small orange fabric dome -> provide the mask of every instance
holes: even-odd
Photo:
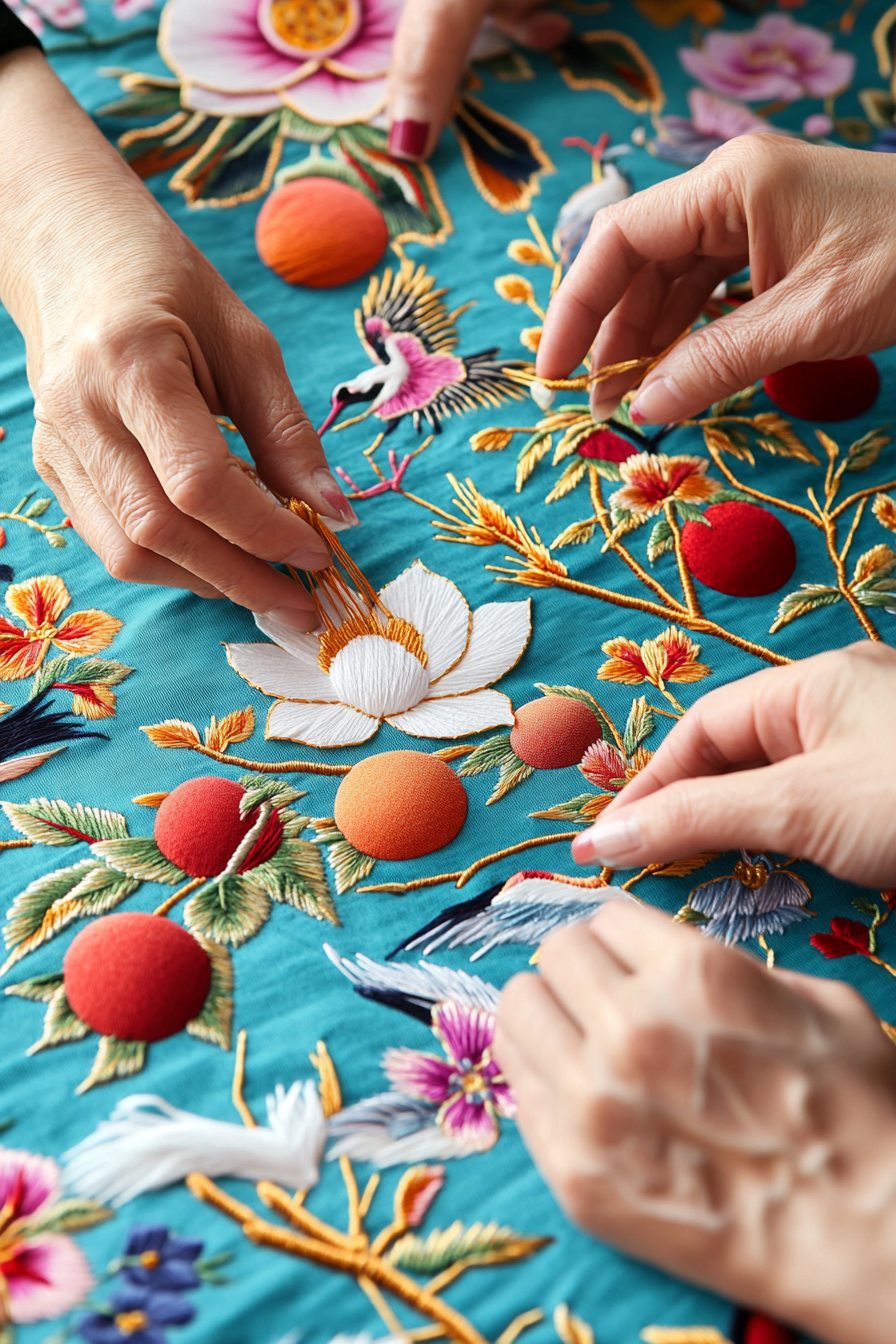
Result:
[[[64,957],[64,982],[68,1001],[73,1011],[96,1032],[123,1040],[156,1041],[176,1034],[200,1013],[210,990],[212,969],[208,953],[188,931],[166,918],[138,912],[107,915],[92,922],[77,935]]]
[[[335,821],[346,840],[361,852],[375,858],[396,860],[422,857],[449,844],[461,830],[466,817],[468,802],[464,786],[450,767],[438,758],[417,752],[400,750],[369,757],[354,766],[337,791],[334,809]]]
[[[567,696],[548,695],[543,698],[523,705],[516,711],[514,727],[510,735],[510,747],[522,761],[536,769],[548,770],[579,764],[586,749],[602,737],[601,727],[596,715],[584,702]]]
[[[340,181],[325,177],[309,177],[286,183],[271,193],[260,210],[256,225],[256,245],[261,260],[288,283],[315,288],[332,288],[357,279],[379,263],[389,243],[389,234],[385,219],[375,204],[359,190]]]

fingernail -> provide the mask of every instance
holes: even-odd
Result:
[[[678,384],[671,377],[662,377],[654,380],[641,389],[630,407],[629,413],[633,422],[637,424],[652,423],[668,424],[684,418],[687,407],[687,401]]]
[[[320,493],[322,497],[338,517],[338,523],[330,530],[340,530],[358,525],[360,521],[348,499],[334,483],[324,486],[319,485]]]
[[[606,401],[602,402],[593,400],[591,404],[591,415],[593,420],[597,422],[604,422],[609,420],[617,407],[618,402],[614,400]]]
[[[276,607],[262,614],[270,624],[277,622],[299,633],[309,633],[314,631],[320,626],[320,614],[315,610],[311,610],[294,607]]]
[[[388,144],[389,152],[400,157],[418,159],[424,154],[429,136],[431,123],[408,118],[393,121],[389,129]]]
[[[632,807],[621,811],[615,817],[600,821],[573,841],[572,854],[576,862],[584,864],[600,864],[604,866],[626,866],[623,860],[630,859],[636,862],[642,846],[642,835],[636,809]]]
[[[300,548],[285,558],[284,563],[292,566],[297,569],[313,571],[328,567],[332,564],[332,556],[328,549],[308,546]]]

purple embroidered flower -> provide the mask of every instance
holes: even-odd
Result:
[[[733,101],[699,88],[692,88],[687,95],[691,118],[670,115],[657,119],[658,134],[651,147],[659,158],[675,163],[690,166],[702,163],[708,155],[728,141],[742,135],[756,133],[774,133],[776,129],[765,119],[755,114],[742,103]]]
[[[777,13],[764,16],[754,29],[742,32],[711,32],[700,49],[682,48],[678,55],[687,72],[714,92],[748,101],[780,100],[789,103],[805,96],[824,98],[838,92],[851,83],[856,60],[852,54],[834,51],[831,37],[817,28],[799,24],[787,15]]]
[[[166,1344],[165,1327],[190,1323],[196,1313],[193,1305],[176,1293],[151,1291],[142,1288],[130,1287],[111,1294],[108,1309],[86,1315],[78,1324],[77,1333],[90,1344]]]
[[[810,913],[806,908],[811,896],[810,890],[800,877],[786,869],[777,869],[765,854],[751,855],[742,850],[742,858],[735,864],[734,873],[697,886],[691,893],[686,908],[706,917],[702,932],[729,944],[773,933],[782,933],[788,926],[808,918]]]
[[[433,1008],[433,1030],[443,1047],[446,1058],[405,1048],[387,1050],[383,1062],[385,1071],[395,1089],[438,1106],[437,1123],[445,1135],[473,1149],[484,1150],[493,1146],[499,1135],[498,1117],[513,1118],[515,1105],[511,1092],[491,1054],[495,1023],[494,1015],[486,1011],[448,1001]]]
[[[154,1224],[133,1226],[129,1232],[120,1271],[120,1276],[132,1285],[157,1291],[182,1292],[197,1287],[201,1281],[193,1264],[203,1250],[203,1241],[172,1236],[164,1225]]]

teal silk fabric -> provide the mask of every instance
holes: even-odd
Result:
[[[27,1055],[40,1033],[44,1004],[12,995],[3,999],[0,1119],[10,1125],[2,1144],[58,1160],[132,1094],[149,1093],[196,1115],[237,1123],[230,1094],[237,1030],[248,1033],[246,1098],[260,1122],[274,1086],[317,1076],[307,1056],[323,1038],[337,1067],[346,1106],[389,1089],[380,1060],[389,1047],[443,1053],[426,1022],[357,994],[322,950],[326,941],[348,959],[360,953],[377,961],[444,909],[528,868],[578,876],[566,841],[496,860],[458,890],[452,881],[400,894],[354,888],[459,872],[487,855],[538,836],[575,830],[582,822],[531,816],[600,790],[573,766],[535,771],[488,808],[496,771],[466,776],[468,819],[449,847],[418,859],[379,861],[371,875],[337,895],[333,869],[325,869],[339,927],[278,902],[256,933],[232,951],[234,1012],[229,1052],[182,1032],[149,1047],[142,1071],[76,1093],[96,1054],[96,1036]],[[22,339],[0,311],[0,423],[5,431],[0,509],[12,584],[59,575],[72,599],[65,613],[103,611],[123,624],[95,655],[77,649],[50,694],[55,710],[72,708],[71,670],[92,655],[134,670],[117,684],[115,712],[86,725],[107,737],[76,740],[33,772],[0,784],[3,804],[56,799],[123,814],[132,836],[151,836],[155,811],[132,801],[207,774],[238,780],[252,771],[190,751],[157,747],[141,728],[176,718],[199,728],[252,705],[255,731],[228,750],[251,761],[349,763],[391,750],[436,751],[451,741],[411,737],[386,723],[363,745],[321,749],[263,736],[272,699],[237,675],[222,644],[263,642],[248,611],[178,592],[114,581],[73,529],[48,533],[8,515],[30,490],[45,495],[30,458],[33,411]],[[519,331],[540,324],[535,312],[501,298],[494,281],[521,274],[546,307],[552,271],[507,257],[508,244],[533,237],[525,217],[530,210],[549,241],[564,202],[592,179],[589,155],[570,136],[629,150],[611,163],[639,191],[684,168],[655,152],[658,135],[698,156],[724,137],[663,120],[692,118],[686,95],[700,85],[677,54],[717,34],[750,33],[763,17],[750,6],[613,2],[590,15],[570,6],[579,31],[625,33],[655,68],[659,86],[614,95],[621,46],[601,76],[590,63],[573,88],[550,56],[495,55],[479,65],[471,96],[523,129],[536,187],[522,209],[499,211],[476,189],[454,133],[446,130],[430,167],[454,231],[433,246],[405,240],[403,253],[435,276],[450,308],[474,304],[457,318],[461,357],[498,346],[501,360],[531,361]],[[550,1242],[524,1260],[469,1269],[443,1296],[492,1342],[519,1313],[538,1308],[545,1314],[525,1335],[536,1344],[556,1338],[551,1313],[562,1302],[606,1344],[634,1344],[649,1327],[716,1327],[719,1340],[735,1339],[735,1307],[591,1240],[569,1223],[531,1162],[512,1119],[500,1119],[500,1136],[489,1150],[446,1160],[445,1185],[418,1231],[491,1222]],[[193,1198],[182,1182],[127,1203],[111,1220],[74,1235],[97,1280],[88,1305],[8,1329],[20,1344],[62,1339],[121,1286],[106,1276],[136,1223],[157,1223],[204,1244],[204,1256],[228,1255],[223,1285],[206,1282],[184,1294],[196,1315],[145,1337],[195,1344],[277,1344],[286,1337],[324,1344],[338,1334],[390,1333],[353,1276],[250,1242],[232,1219]],[[470,607],[532,599],[532,635],[520,660],[494,683],[518,707],[541,696],[536,684],[578,687],[596,697],[621,732],[638,696],[674,715],[657,686],[596,679],[608,640],[654,640],[678,620],[555,587],[505,583],[509,546],[452,545],[434,513],[395,489],[354,501],[362,526],[339,537],[376,590],[419,560],[457,585]],[[168,183],[180,165],[174,159],[146,180],[158,200],[279,340],[296,390],[315,425],[325,420],[333,389],[373,363],[354,329],[368,275],[329,290],[292,287],[262,263],[255,246],[255,220],[273,185],[245,163],[193,205]],[[575,522],[593,517],[586,471],[563,497],[544,502],[565,466],[548,453],[515,491],[519,434],[501,451],[471,452],[470,437],[492,427],[536,427],[543,415],[523,386],[524,400],[457,412],[406,470],[403,489],[459,518],[450,472],[551,542]],[[864,152],[886,152],[892,124],[886,22],[876,50],[872,38],[886,6],[811,1],[766,13],[815,29],[855,62],[833,108],[823,96],[725,92],[783,131],[823,139]],[[821,529],[776,505],[768,505],[796,542],[796,570],[779,593],[739,598],[697,585],[704,612],[719,627],[786,658],[802,658],[867,636],[837,583]],[[860,989],[884,1022],[896,1018],[891,975],[868,955],[867,929],[887,898],[837,882],[799,860],[792,867],[809,889],[808,914],[765,938],[779,965],[816,974],[841,974]],[[154,38],[158,9],[120,17],[91,0],[83,23],[70,31],[46,25],[42,39],[56,70],[110,140],[173,115],[162,97],[158,116],[97,112],[124,97],[108,67],[173,80]],[[896,419],[893,352],[874,354],[882,385],[872,409],[843,425],[784,417],[822,466],[779,446],[771,453],[746,429],[755,464],[730,453],[723,458],[743,485],[808,507],[807,488],[823,489],[825,452],[814,431],[823,427],[844,453],[864,435]],[[598,532],[583,544],[551,550],[573,578],[626,596],[652,596]],[[707,690],[759,670],[767,662],[721,637],[691,632],[709,676],[665,685],[685,707]],[[39,843],[0,852],[0,886],[7,906],[30,882],[91,856],[86,842],[63,849]],[[474,972],[498,988],[529,963],[529,943],[496,947],[470,967],[472,947],[434,949],[430,963]],[[365,491],[378,483],[362,453],[383,425],[372,417],[324,439],[330,459]],[[670,913],[681,909],[696,885],[732,873],[739,856],[728,854],[688,876],[646,877],[635,890]],[[863,615],[887,643],[896,633],[890,550],[866,564]],[[53,973],[90,915],[66,927],[8,970],[3,985]],[[346,1192],[337,1161],[324,1165],[307,1207],[332,1226],[345,1228]],[[316,818],[332,817],[339,777],[284,772],[282,778],[306,794],[295,809]],[[894,448],[886,446],[866,464],[855,455],[839,498],[896,478]],[[860,557],[893,541],[871,492],[849,553],[848,579]],[[660,513],[624,539],[641,564],[680,597],[675,557],[669,548],[649,563],[645,547]],[[770,635],[780,600],[806,583],[835,592]],[[809,935],[828,932],[831,919],[848,919],[856,953],[830,966]],[[722,487],[699,426],[673,429],[660,451],[699,458]],[[388,449],[401,460],[424,440],[406,416],[373,456],[389,479]],[[389,1222],[392,1194],[408,1162],[385,1168],[369,1221],[374,1232]],[[152,911],[174,891],[173,885],[144,880],[118,909]],[[15,678],[6,663],[1,698],[21,707],[35,688],[35,670]],[[287,172],[313,153],[306,138],[286,138],[279,167]],[[222,1178],[222,1189],[261,1210],[250,1182]],[[470,729],[460,725],[457,742],[479,745],[510,728]],[[896,962],[892,931],[883,923],[876,944],[879,959]],[[777,410],[761,388],[742,416],[769,415]],[[654,751],[673,721],[660,715],[643,746]],[[54,500],[32,523],[49,528],[63,519]],[[407,1327],[428,1323],[391,1298]],[[585,403],[582,392],[559,392],[555,406]],[[743,946],[764,957],[749,919]],[[618,474],[601,482],[605,500],[623,485]],[[6,816],[0,840],[23,839]],[[23,630],[22,603],[5,617]],[[249,199],[222,205],[219,198],[242,190]],[[388,252],[373,273],[401,264]],[[374,1168],[357,1162],[362,1187]],[[416,966],[420,948],[397,959]],[[844,542],[852,509],[839,522]]]

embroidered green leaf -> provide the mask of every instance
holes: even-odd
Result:
[[[701,925],[709,922],[709,916],[686,904],[674,915],[674,922],[689,923]]]
[[[743,491],[727,487],[716,491],[709,502],[713,504],[732,501],[749,502],[755,502],[749,494]]]
[[[59,1199],[43,1213],[39,1213],[29,1219],[27,1224],[29,1236],[54,1233],[71,1233],[82,1231],[105,1222],[114,1216],[113,1211],[91,1199],[76,1197]]]
[[[67,544],[65,537],[59,531],[45,531],[44,536],[52,548],[65,548]]]
[[[64,682],[67,687],[89,684],[117,685],[133,672],[133,669],[113,660],[90,658],[74,664],[70,657],[60,657],[45,663],[33,680],[29,699],[58,682]]]
[[[818,465],[818,458],[799,438],[788,422],[775,412],[756,414],[752,419],[752,424],[757,433],[759,445],[766,451],[773,455],[793,458]]]
[[[49,1002],[57,990],[63,983],[63,972],[47,973],[32,977],[16,984],[8,986],[4,989],[5,994],[14,996],[38,1002]]]
[[[588,705],[596,715],[601,726],[603,736],[605,740],[615,742],[616,738],[611,722],[596,699],[589,693],[581,688],[565,685],[551,685],[540,683],[535,683],[535,687],[545,695],[559,695],[579,700]]]
[[[180,111],[180,80],[159,78],[128,72],[120,81],[126,96],[122,99],[105,105],[99,108],[96,115],[128,118],[154,116],[165,116]]]
[[[474,776],[487,771],[500,768],[510,755],[519,760],[512,751],[509,734],[499,734],[477,746],[458,769],[458,774],[462,777]]]
[[[598,523],[595,518],[578,521],[570,525],[559,534],[551,544],[551,549],[572,545],[584,544],[592,540]]]
[[[92,1028],[73,1011],[68,1000],[64,983],[55,992],[48,1005],[44,1019],[42,1036],[26,1052],[30,1057],[48,1048],[83,1039],[92,1032]]]
[[[664,102],[662,88],[655,69],[641,49],[631,38],[620,32],[600,31],[581,35],[575,34],[554,50],[554,56],[565,82],[574,90],[602,90],[610,93],[629,109],[637,112],[660,111]]]
[[[102,841],[91,846],[92,853],[105,860],[110,867],[139,880],[175,885],[186,880],[187,875],[164,856],[152,837],[129,837],[124,839]]]
[[[22,516],[28,518],[35,519],[41,517],[47,510],[52,502],[49,497],[35,499],[24,512]]]
[[[267,921],[271,909],[269,896],[256,885],[245,881],[243,875],[233,874],[214,878],[191,896],[184,910],[184,923],[191,932],[208,938],[215,942],[238,947],[256,935]]]
[[[111,869],[94,859],[85,859],[77,864],[35,879],[12,903],[4,930],[4,939],[10,954],[0,972],[4,972],[27,954],[54,937],[75,920],[87,915],[102,914],[115,907],[140,886],[138,882]]]
[[[862,605],[873,607],[879,607],[888,608],[896,606],[896,577],[882,577],[872,579],[853,585],[852,591]]]
[[[476,68],[490,74],[501,82],[516,82],[535,80],[535,73],[531,65],[522,53],[513,48],[509,49],[496,55],[475,61]]]
[[[88,1077],[77,1087],[76,1094],[81,1095],[100,1083],[110,1082],[117,1078],[129,1077],[141,1071],[144,1066],[147,1046],[144,1042],[120,1040],[112,1036],[105,1036],[100,1038],[97,1054]]]
[[[535,468],[551,450],[552,440],[549,434],[541,432],[534,435],[524,443],[519,455],[516,471],[515,485],[516,493],[520,493],[524,484],[528,480]]]
[[[615,795],[611,794],[584,794],[575,797],[568,801],[542,811],[533,812],[529,814],[533,818],[590,824],[611,801]]]
[[[587,471],[587,462],[580,458],[576,458],[568,464],[545,498],[545,503],[550,503],[566,496],[580,483]]]
[[[626,755],[631,757],[654,730],[656,725],[656,717],[646,698],[642,696],[633,701],[624,732],[623,744]]]
[[[682,522],[694,521],[709,526],[709,521],[705,518],[701,507],[692,502],[684,500],[674,500],[674,506],[678,519]]]
[[[326,920],[336,925],[340,923],[329,889],[322,855],[317,843],[288,837],[282,843],[276,856],[242,874],[243,881],[252,889],[257,889],[279,903],[287,904],[315,918]]]
[[[869,121],[874,128],[891,130],[896,120],[896,101],[890,91],[876,88],[867,88],[858,91],[857,96]]]
[[[630,429],[635,429],[637,428],[631,418],[630,411],[631,404],[634,397],[634,393],[630,393],[626,395],[613,413],[608,424],[611,428],[614,422]],[[580,407],[583,411],[588,408]]]
[[[890,574],[896,564],[896,553],[888,544],[880,543],[862,554],[856,562],[852,583],[856,585],[871,579],[877,579]]]
[[[446,1229],[435,1229],[424,1238],[415,1233],[408,1233],[398,1239],[387,1255],[387,1260],[394,1266],[422,1275],[432,1275],[460,1262],[498,1264],[527,1258],[551,1242],[552,1238],[527,1236],[494,1222],[487,1224],[479,1222],[467,1226],[458,1220]]]
[[[284,109],[282,127],[284,134],[287,138],[306,143],[323,143],[330,139],[335,132],[336,128],[311,122],[292,109]],[[281,169],[275,179],[275,186],[280,184],[289,169]]]
[[[233,972],[230,954],[226,948],[217,943],[199,938],[210,958],[212,970],[210,989],[204,1005],[197,1017],[187,1024],[188,1033],[198,1039],[219,1046],[226,1051],[230,1049],[233,1012]]]
[[[847,453],[842,469],[848,472],[857,472],[865,470],[876,462],[881,452],[891,441],[890,436],[881,428],[870,431],[852,444]]]
[[[786,595],[779,604],[776,618],[770,628],[770,633],[775,633],[784,626],[807,613],[822,607],[835,604],[841,600],[841,593],[836,589],[825,585],[813,584],[802,584],[800,589]]]
[[[652,565],[661,555],[674,551],[674,537],[668,521],[664,516],[655,523],[647,543],[647,558]]]
[[[32,699],[37,695],[49,688],[57,680],[61,680],[63,675],[67,670],[72,660],[71,656],[64,655],[45,660],[41,667],[35,675],[32,681],[28,699]]]
[[[64,801],[39,798],[26,803],[3,803],[2,808],[14,829],[37,844],[52,846],[67,846],[83,841],[94,841],[118,839],[128,836],[127,823],[121,814],[94,807],[86,807],[79,803],[73,806]]]
[[[240,814],[244,817],[264,802],[269,802],[275,808],[285,807],[303,797],[307,796],[307,791],[296,789],[289,783],[271,776],[250,774],[241,776],[239,782],[246,794],[240,801]]]
[[[759,381],[752,385],[712,405],[709,410],[708,416],[714,418],[743,413],[745,409],[749,407],[760,386]]]
[[[316,843],[323,843],[328,845],[327,861],[335,877],[337,894],[342,894],[358,882],[370,875],[377,860],[360,852],[346,840],[332,818],[311,819],[311,823],[316,832]]]

